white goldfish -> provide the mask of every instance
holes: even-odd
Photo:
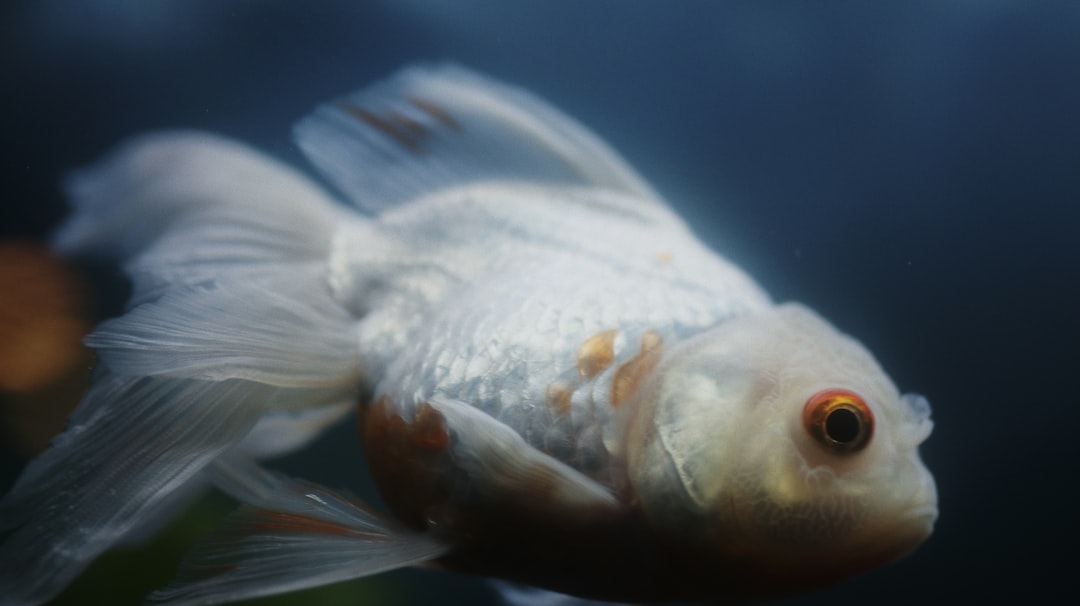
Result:
[[[65,253],[109,255],[123,261],[134,285],[128,309],[88,337],[99,358],[90,388],[63,434],[29,466],[0,505],[0,524],[9,534],[0,548],[0,604],[38,604],[57,594],[100,553],[122,539],[152,531],[209,481],[245,503],[188,561],[182,580],[150,596],[152,602],[175,604],[216,603],[287,591],[427,563],[600,600],[740,602],[822,587],[904,555],[929,536],[937,514],[935,486],[916,449],[932,428],[929,406],[920,396],[901,394],[866,349],[799,304],[774,304],[746,274],[700,244],[657,194],[609,148],[581,126],[531,95],[452,66],[409,68],[389,80],[320,107],[295,128],[298,146],[355,207],[344,207],[303,175],[243,145],[204,133],[174,132],[139,137],[70,182],[75,211],[54,242]],[[255,461],[299,448],[356,408],[368,462],[393,518],[343,494],[266,471]]]

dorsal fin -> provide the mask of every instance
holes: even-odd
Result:
[[[355,204],[374,212],[442,188],[486,180],[525,180],[613,189],[654,204],[658,196],[614,151],[584,127],[529,93],[491,80],[453,64],[408,67],[387,80],[340,99],[322,105],[295,126],[297,142],[312,162]]]

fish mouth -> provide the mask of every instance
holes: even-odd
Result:
[[[922,527],[925,531],[924,535],[929,535],[932,531],[937,518],[939,514],[937,504],[924,504],[912,508],[908,510],[901,515],[902,524],[911,527]]]
[[[907,499],[907,507],[900,513],[898,522],[899,530],[905,530],[912,534],[919,534],[920,542],[932,533],[934,526],[939,514],[936,485],[930,473],[920,464],[918,468],[918,483],[916,488]]]
[[[925,504],[910,508],[901,515],[901,519],[906,520],[917,520],[926,519],[932,525],[938,515],[938,508],[936,504]]]
[[[896,544],[896,552],[891,559],[897,559],[910,553],[931,535],[938,515],[938,509],[936,503],[926,503],[909,508],[900,515],[898,521],[887,534],[892,537],[891,541]]]

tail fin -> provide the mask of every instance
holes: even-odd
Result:
[[[200,284],[238,272],[246,276],[288,274],[281,266],[323,259],[330,247],[330,236],[344,212],[316,185],[293,169],[235,141],[200,132],[164,132],[139,136],[123,144],[99,165],[73,174],[66,185],[75,210],[72,216],[55,234],[52,245],[63,254],[105,257],[124,262],[136,285],[134,303],[165,290],[168,286]]]
[[[245,438],[267,410],[343,402],[350,399],[360,372],[350,315],[334,301],[326,281],[326,253],[341,212],[317,187],[290,169],[239,144],[200,133],[166,133],[141,137],[123,146],[100,166],[76,175],[70,183],[76,213],[55,237],[55,246],[65,253],[105,255],[125,263],[135,282],[128,313],[105,324],[88,339],[100,357],[93,383],[63,433],[27,469],[0,503],[0,532],[10,531],[0,546],[0,604],[40,604],[58,593],[100,553],[163,511],[215,458]]]

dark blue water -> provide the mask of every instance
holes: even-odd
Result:
[[[703,238],[756,276],[776,298],[802,300],[869,345],[902,388],[929,395],[938,427],[922,451],[939,484],[941,516],[935,535],[908,560],[791,604],[907,604],[929,600],[990,601],[1076,594],[1065,582],[1075,570],[1065,555],[1075,547],[1080,396],[1077,392],[1080,292],[1080,3],[1017,0],[877,2],[522,2],[330,1],[308,9],[298,2],[160,2],[21,0],[0,7],[0,125],[4,133],[2,235],[41,236],[64,214],[57,180],[130,133],[165,127],[200,127],[244,139],[298,163],[303,162],[289,139],[290,125],[316,103],[374,80],[413,60],[449,58],[534,90],[597,131],[617,148],[690,220]],[[457,590],[461,583],[410,575],[407,582]]]

